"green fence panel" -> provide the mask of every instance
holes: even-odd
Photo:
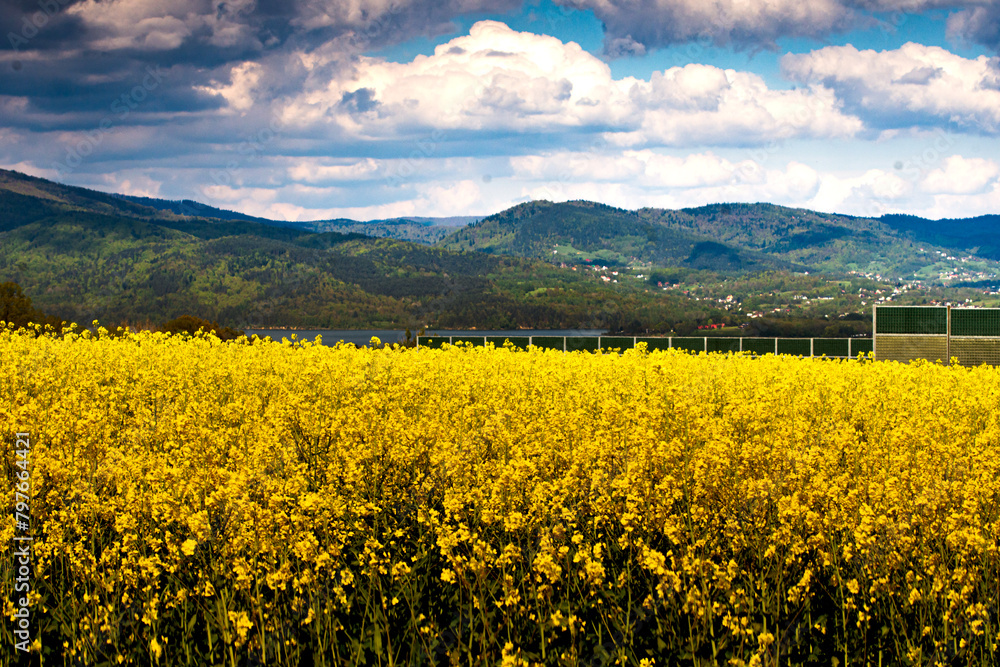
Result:
[[[625,350],[634,348],[634,337],[602,337],[600,339],[600,347],[607,350],[618,349]]]
[[[878,333],[893,334],[947,334],[947,327],[948,309],[944,307],[906,307],[896,306],[888,307],[882,306],[876,308],[875,325]]]
[[[675,337],[671,339],[671,347],[678,349],[693,352],[700,352],[705,351],[705,339],[701,337]]]
[[[775,338],[742,338],[742,350],[745,352],[750,352],[757,355],[771,354],[775,353]]]
[[[485,346],[485,336],[452,336],[452,344],[465,343],[470,343],[477,347]]]
[[[566,351],[597,351],[599,347],[599,337],[593,336],[587,337],[566,337]]]
[[[1000,309],[951,309],[951,336],[1000,336]],[[879,325],[879,333],[889,333],[883,330]]]
[[[717,338],[709,337],[707,340],[707,351],[713,353],[740,352],[740,338]]]
[[[554,349],[563,350],[565,338],[560,336],[533,336],[531,339],[532,345],[545,349]]]
[[[663,350],[667,350],[671,348],[670,338],[664,337],[638,337],[635,343],[646,343],[647,351]],[[673,338],[674,342],[679,339]]]
[[[818,357],[824,356],[831,357],[849,357],[849,340],[845,338],[841,339],[817,338],[813,340],[813,356]]]
[[[874,341],[870,338],[852,338],[850,341],[850,349],[852,357],[857,357],[862,354],[868,354],[874,351]]]
[[[777,344],[778,354],[794,355],[807,357],[811,355],[812,351],[812,339],[777,339]],[[744,338],[744,343],[747,341]]]
[[[417,341],[418,347],[435,348],[439,348],[450,341],[448,337],[430,336],[418,336]]]
[[[493,343],[494,347],[502,347],[508,340],[512,345],[521,349],[527,349],[529,342],[529,337],[525,336],[514,336],[510,337],[498,336],[490,336],[486,338],[487,342]]]

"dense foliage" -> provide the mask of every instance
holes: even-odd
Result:
[[[34,650],[49,664],[115,665],[520,664],[798,665],[802,664],[995,665],[1000,577],[1000,374],[997,369],[667,353],[594,354],[483,348],[431,351],[234,342],[156,334],[43,336],[6,330],[0,334],[0,433],[30,432]],[[5,615],[11,617],[12,558],[0,561]],[[8,513],[0,539],[10,545],[15,523]],[[9,447],[5,458],[8,480],[18,470]],[[3,643],[11,645],[11,624],[3,623]]]
[[[63,322],[56,318],[49,316],[33,307],[31,298],[24,294],[22,288],[15,282],[9,281],[0,284],[0,323],[9,324],[21,329],[33,324],[48,326],[57,331],[62,329]]]
[[[664,225],[652,224],[638,213],[589,202],[571,202],[556,204],[546,201],[533,201],[503,211],[457,231],[438,244],[452,250],[467,250],[551,260],[576,262],[586,258],[611,266],[627,266],[637,261],[647,262],[660,266],[686,266],[699,269],[742,271],[793,267],[790,263],[718,243],[708,237]]]
[[[457,253],[412,243],[347,234],[309,232],[242,221],[140,218],[92,212],[0,189],[0,205],[9,209],[0,250],[0,272],[17,280],[47,310],[68,321],[88,323],[95,319],[114,323],[160,322],[191,312],[229,326],[278,326],[348,328],[421,326],[612,327],[623,321],[626,313],[645,311],[651,320],[660,321],[673,300],[603,286],[596,277],[564,272],[544,263],[472,253]],[[544,285],[561,298],[546,298],[533,291]]]
[[[683,210],[647,209],[629,211],[584,201],[563,202],[533,201],[505,210],[457,232],[440,243],[443,247],[566,261],[592,258],[608,265],[625,265],[639,262],[733,273],[771,269],[791,269],[833,272],[860,271],[900,277],[911,275],[935,261],[930,252],[950,249],[947,254],[981,254],[995,270],[1000,237],[990,216],[964,221],[946,221],[944,225],[917,218],[890,215],[880,219],[858,218],[764,204],[720,204]]]

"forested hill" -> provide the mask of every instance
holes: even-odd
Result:
[[[105,324],[160,322],[189,314],[237,327],[258,326],[338,328],[466,327],[613,328],[632,321],[663,321],[666,313],[685,313],[686,299],[604,284],[597,276],[562,270],[544,262],[476,253],[460,253],[416,243],[351,234],[320,233],[244,220],[191,217],[80,188],[72,188],[10,172],[0,172],[0,282],[17,281],[39,310],[62,319],[87,324],[96,318]],[[700,304],[691,319],[714,315]]]
[[[935,279],[950,270],[952,282],[993,285],[1000,274],[999,262],[966,255],[997,255],[996,216],[937,223],[899,216],[877,220],[830,215],[763,204],[725,204],[675,211],[648,209],[628,211],[590,202],[529,202],[457,229],[436,247],[421,243],[356,234],[366,228],[387,236],[412,230],[440,230],[464,220],[324,221],[332,231],[317,231],[216,209],[201,209],[213,217],[192,216],[159,200],[130,199],[0,170],[0,282],[17,281],[39,310],[65,320],[142,323],[193,315],[234,327],[265,326],[337,328],[466,327],[489,328],[597,328],[664,331],[714,322],[739,323],[745,315],[807,310],[824,318],[857,311],[903,276],[915,273]],[[837,274],[851,270],[880,275],[872,285]],[[966,276],[954,278],[957,265]]]
[[[721,204],[681,210],[645,209],[629,211],[584,201],[558,203],[535,201],[513,207],[460,230],[440,242],[441,247],[546,259],[576,261],[587,259],[623,265],[635,262],[739,272],[771,268],[793,268],[837,273],[851,270],[900,276],[915,274],[935,264],[933,253],[972,255],[1000,261],[1000,229],[989,224],[994,217],[947,221],[947,225],[910,217],[892,216],[875,219],[821,213],[766,204]]]
[[[494,254],[504,254],[558,261],[577,261],[591,259],[610,266],[628,266],[638,261],[660,266],[682,266],[697,269],[740,272],[798,268],[793,263],[750,250],[719,242],[714,238],[675,226],[652,223],[640,213],[584,201],[560,203],[533,201],[513,207],[455,232],[440,243],[441,247],[456,250],[474,250]]]
[[[1000,260],[1000,215],[986,215],[962,219],[930,220],[914,216],[900,215],[888,215],[881,218],[882,222],[896,230],[928,243],[957,249],[991,259]]]
[[[823,213],[768,204],[720,204],[677,210],[646,208],[631,211],[585,201],[558,203],[534,200],[481,219],[474,217],[432,218],[413,217],[363,221],[345,219],[287,222],[250,216],[189,200],[169,200],[109,194],[65,185],[0,169],[0,189],[54,202],[70,208],[142,219],[175,226],[198,218],[240,224],[254,224],[299,232],[335,232],[414,241],[453,250],[466,250],[558,261],[589,258],[610,265],[624,265],[634,261],[660,266],[674,266],[735,273],[774,269],[826,271],[838,273],[850,270],[888,275],[935,274],[935,252],[948,256],[972,256],[1000,262],[1000,215],[933,221],[913,216],[887,215],[877,219]],[[286,238],[289,232],[260,231],[262,235]]]

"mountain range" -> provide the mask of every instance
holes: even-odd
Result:
[[[646,208],[630,211],[592,202],[527,202],[483,218],[405,218],[365,221],[343,219],[295,222],[257,218],[188,200],[176,201],[102,193],[0,169],[0,280],[17,280],[41,309],[67,319],[88,322],[91,318],[135,322],[195,314],[238,326],[391,327],[409,326],[514,327],[621,327],[623,322],[670,323],[684,317],[708,320],[721,314],[716,307],[651,290],[663,275],[728,280],[764,272],[786,275],[819,274],[835,281],[849,274],[933,281],[944,275],[989,281],[1000,275],[1000,215],[940,222],[902,215],[862,218],[763,204],[723,204],[676,210]]]
[[[855,272],[910,278],[938,277],[948,257],[962,256],[986,274],[1000,267],[1000,215],[958,220],[932,221],[910,216],[887,216],[875,219],[823,213],[768,204],[720,204],[680,210],[644,209],[629,211],[590,202],[527,202],[493,215],[454,232],[439,243],[442,247],[545,259],[589,258],[610,265],[625,266],[637,263],[737,273],[773,269],[834,273]]]

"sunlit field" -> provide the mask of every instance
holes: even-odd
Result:
[[[995,665],[1000,614],[1000,369],[795,358],[629,351],[621,355],[496,348],[368,349],[154,334],[41,336],[8,330],[0,334],[0,427],[7,449],[5,498],[15,508],[15,433],[31,433],[31,647],[44,665],[612,665]],[[0,567],[5,604],[4,644],[12,646],[14,559],[4,558]],[[21,534],[9,512],[3,524],[3,544]]]

